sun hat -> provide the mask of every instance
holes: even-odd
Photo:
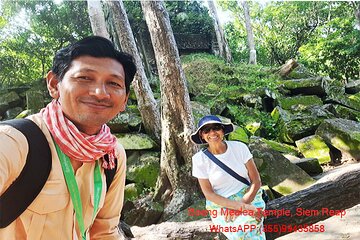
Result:
[[[232,124],[230,123],[223,123],[220,119],[219,117],[212,115],[207,115],[209,116],[205,116],[199,120],[198,127],[196,131],[192,134],[191,135],[191,139],[194,143],[199,144],[203,144],[205,143],[201,138],[199,135],[199,130],[206,125],[211,124],[219,124],[223,126],[224,128],[224,133],[225,135],[228,134],[234,130],[234,128]]]

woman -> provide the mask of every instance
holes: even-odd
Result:
[[[210,214],[214,225],[222,228],[219,228],[228,239],[249,239],[253,240],[260,239],[265,239],[265,234],[262,230],[262,221],[263,223],[262,211],[265,207],[265,203],[261,196],[261,180],[255,164],[252,158],[252,155],[246,145],[240,142],[234,141],[225,141],[223,137],[233,131],[233,125],[222,123],[218,117],[210,115],[204,117],[199,121],[198,128],[191,136],[191,140],[196,144],[207,144],[207,150],[211,153],[218,159],[242,177],[246,178],[252,184],[249,186],[236,179],[216,164],[202,151],[195,154],[192,159],[193,169],[193,176],[197,178],[206,199],[206,209],[210,212],[217,211],[217,214]],[[231,215],[231,210],[235,214]]]

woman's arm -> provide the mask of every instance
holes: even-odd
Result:
[[[201,189],[206,199],[219,205],[228,208],[236,210],[241,210],[239,209],[246,210],[252,210],[256,211],[257,209],[253,206],[249,204],[244,203],[243,201],[239,201],[231,200],[221,196],[214,192],[214,191],[209,180],[207,179],[198,179]]]
[[[249,204],[253,201],[257,193],[261,186],[261,180],[260,176],[253,159],[251,158],[245,165],[247,169],[251,184],[248,190],[244,195],[243,198],[243,202]]]
[[[241,211],[244,210],[248,210],[253,212],[254,214],[254,218],[258,221],[260,221],[263,216],[263,214],[262,210],[258,210],[255,206],[246,203],[242,200],[238,201],[228,199],[219,195],[214,192],[210,182],[208,179],[198,179],[201,188],[203,193],[204,193],[206,199],[219,205],[228,208]],[[238,215],[228,215],[224,217],[226,222],[230,221],[234,221],[237,216]]]

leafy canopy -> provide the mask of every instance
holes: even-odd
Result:
[[[51,63],[55,52],[69,43],[91,34],[91,30],[87,12],[86,2],[80,1],[65,1],[60,4],[56,4],[51,1],[4,1],[2,4],[2,16],[0,19],[0,26],[3,25],[0,29],[0,36],[7,36],[0,39],[0,57],[1,61],[0,82],[3,85],[10,85],[24,83],[30,83],[44,77],[47,72],[51,67]],[[23,24],[14,24],[19,17]],[[11,31],[7,28],[7,24],[11,26]]]

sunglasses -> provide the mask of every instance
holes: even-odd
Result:
[[[215,125],[209,126],[204,126],[201,130],[202,132],[206,134],[210,132],[211,130],[218,131],[223,130],[223,126],[219,124]]]

